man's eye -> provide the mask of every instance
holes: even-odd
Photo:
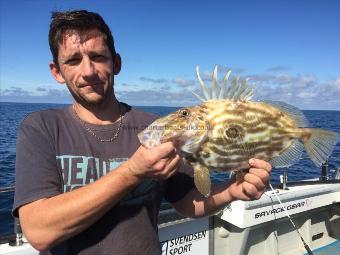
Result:
[[[76,65],[80,63],[81,59],[79,58],[73,58],[66,61],[66,63],[70,65]]]
[[[97,61],[102,61],[106,60],[106,57],[103,55],[94,55],[92,58],[92,60]]]

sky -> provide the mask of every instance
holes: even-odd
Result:
[[[71,103],[72,99],[65,85],[57,83],[50,74],[48,64],[51,60],[47,36],[52,11],[84,9],[101,14],[111,29],[115,40],[115,45],[122,58],[122,69],[119,75],[115,77],[115,91],[118,99],[131,105],[170,106],[188,106],[200,103],[191,92],[199,92],[195,66],[199,65],[204,82],[209,86],[214,65],[220,66],[218,76],[220,80],[230,68],[234,77],[249,78],[249,82],[256,88],[254,99],[282,101],[296,106],[302,109],[340,110],[340,1],[335,0],[255,1],[200,0],[144,1],[78,1],[0,0],[0,102],[30,102]]]

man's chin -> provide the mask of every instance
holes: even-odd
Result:
[[[114,96],[113,97],[112,91],[102,91],[101,93],[95,92],[94,91],[89,93],[75,93],[73,90],[69,89],[75,101],[86,108],[98,109],[103,107],[108,103],[113,100]]]
[[[85,106],[85,107],[96,108],[100,108],[104,106],[110,99],[107,97],[100,96],[96,95],[97,96],[89,96],[78,98],[77,102]]]

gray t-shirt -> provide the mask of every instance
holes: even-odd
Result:
[[[61,109],[47,110],[33,113],[27,116],[22,123],[18,134],[16,162],[16,186],[13,210],[13,215],[18,218],[18,208],[23,205],[42,198],[47,198],[76,189],[94,181],[113,170],[132,155],[140,145],[137,134],[155,119],[154,115],[140,111],[125,105],[128,110],[123,117],[123,123],[118,138],[111,142],[101,142],[86,130],[82,124],[76,117],[71,107]],[[193,179],[181,171],[166,181],[145,180],[94,224],[81,233],[63,242],[44,254],[149,254],[161,254],[157,230],[157,218],[161,201],[164,198],[170,202],[179,201],[193,186]],[[100,126],[87,124],[100,138],[110,138],[117,129],[118,122],[110,125]]]

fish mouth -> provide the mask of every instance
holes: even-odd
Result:
[[[162,125],[158,124],[156,125],[151,125],[144,130],[138,134],[138,136],[140,143],[148,148],[153,148],[163,143],[171,141],[172,142],[176,145],[180,145],[177,139],[181,135],[177,132],[169,132],[169,130],[166,130],[165,125]]]
[[[153,148],[157,146],[162,143],[161,142],[162,132],[159,130],[152,128],[152,126],[148,126],[148,127],[138,134],[138,138],[141,144],[148,148]]]
[[[141,144],[148,148],[153,148],[161,144],[169,141],[173,143],[175,147],[181,150],[185,150],[189,152],[193,152],[197,150],[199,146],[206,138],[209,127],[207,123],[205,122],[198,123],[190,121],[190,120],[185,123],[180,123],[179,122],[160,119],[150,125],[140,133],[138,135],[139,140]]]

